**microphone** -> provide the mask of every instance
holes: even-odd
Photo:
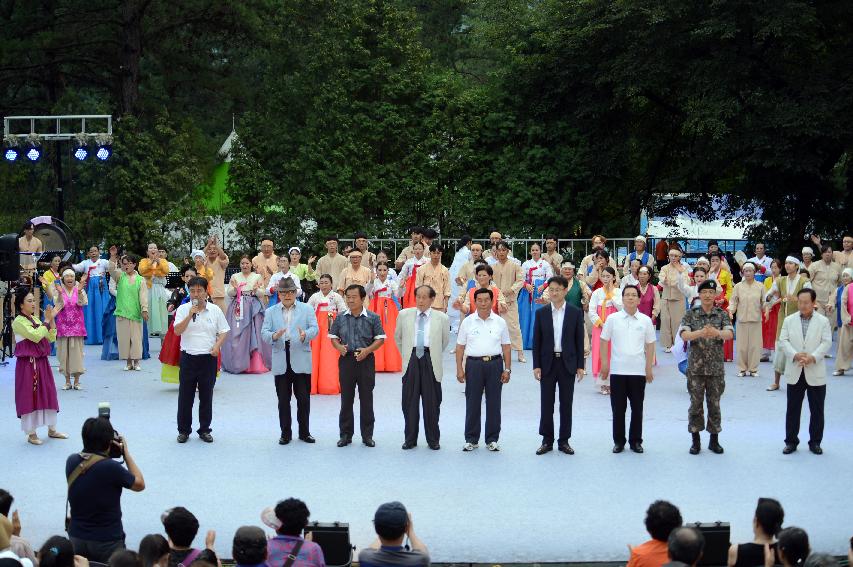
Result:
[[[199,300],[197,299],[193,299],[192,302],[192,306],[195,307],[199,304]],[[197,314],[195,313],[193,313],[192,317],[192,321],[195,322]]]

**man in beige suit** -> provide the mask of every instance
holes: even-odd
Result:
[[[816,292],[811,289],[802,289],[797,294],[798,312],[788,316],[784,319],[777,343],[777,347],[786,358],[786,362],[784,375],[787,383],[786,433],[784,455],[796,451],[799,441],[800,420],[804,398],[807,394],[810,414],[809,433],[810,437],[809,446],[810,451],[818,455],[823,453],[821,445],[824,427],[824,406],[826,394],[826,369],[823,360],[825,353],[831,348],[832,342],[831,328],[827,318],[816,311]]]
[[[443,312],[432,308],[436,295],[435,290],[426,284],[415,289],[416,307],[404,309],[398,315],[394,337],[395,342],[401,354],[404,372],[402,379],[402,404],[405,423],[405,439],[402,449],[409,450],[417,445],[420,418],[419,413],[420,400],[423,399],[425,437],[431,450],[439,450],[439,415],[442,396],[441,383],[443,372],[442,355],[449,343],[449,317]]]

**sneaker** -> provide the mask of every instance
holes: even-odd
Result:
[[[671,347],[666,347],[664,350],[665,353],[670,353],[672,352]]]
[[[500,450],[500,448],[497,442],[491,442],[487,444],[487,448],[489,451],[496,452]]]
[[[132,368],[135,371],[141,371],[141,367],[139,361],[135,361]]]
[[[132,364],[127,364],[124,369],[124,371],[129,371],[133,370],[133,368]]]
[[[747,375],[748,373],[744,371],[740,371],[737,373],[737,377],[743,377]]]
[[[479,445],[476,443],[466,443],[463,447],[463,451],[465,452],[469,452],[474,450],[478,448]]]

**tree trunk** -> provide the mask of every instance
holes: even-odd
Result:
[[[121,114],[136,114],[139,98],[139,86],[140,64],[142,53],[142,21],[144,12],[148,5],[148,1],[127,0],[122,3],[121,11],[123,44],[121,53],[120,86]]]

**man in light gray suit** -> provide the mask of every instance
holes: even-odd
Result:
[[[787,387],[786,433],[784,454],[793,453],[797,449],[803,400],[807,394],[810,414],[809,435],[809,450],[815,454],[823,454],[821,444],[824,427],[824,407],[826,392],[826,372],[824,356],[831,347],[832,341],[831,327],[828,319],[815,310],[816,292],[812,289],[801,289],[797,295],[798,312],[788,316],[784,319],[777,344],[781,354],[786,357],[785,376]]]
[[[417,444],[420,417],[419,404],[422,398],[425,435],[429,448],[439,450],[439,413],[442,396],[441,381],[443,371],[442,360],[443,352],[449,344],[449,319],[445,313],[431,308],[437,292],[426,284],[415,289],[416,307],[404,309],[398,315],[394,338],[396,344],[401,352],[404,372],[402,383],[402,407],[405,423],[405,441],[401,449],[413,449]]]
[[[307,443],[314,443],[315,439],[311,436],[309,426],[311,377],[312,365],[311,340],[317,336],[319,329],[314,311],[306,303],[296,302],[297,288],[292,278],[282,278],[278,284],[278,292],[279,303],[266,309],[261,333],[264,341],[272,345],[272,368],[278,400],[278,408],[281,433],[279,444],[286,445],[292,440],[290,402],[292,392],[297,399],[297,418],[299,430],[299,439]]]

